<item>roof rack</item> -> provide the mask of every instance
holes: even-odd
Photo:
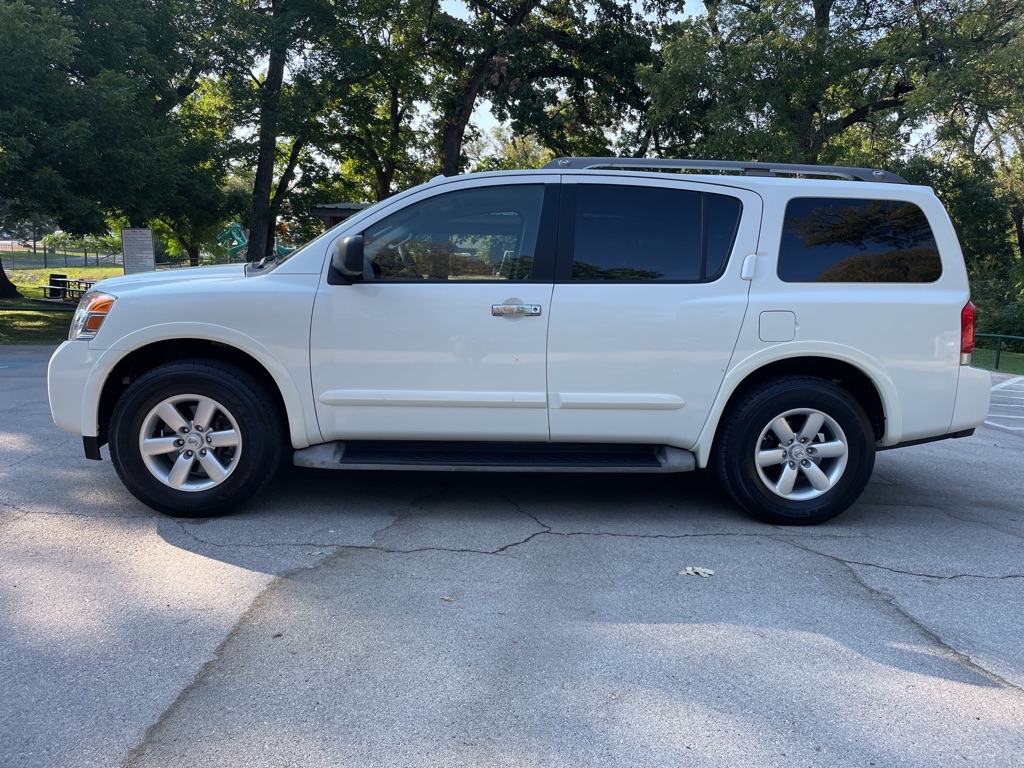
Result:
[[[623,157],[561,157],[547,163],[543,168],[564,170],[577,169],[672,169],[729,172],[737,172],[749,176],[764,176],[791,175],[840,178],[845,180],[909,184],[902,177],[884,170],[861,168],[798,164],[731,161],[659,159]]]

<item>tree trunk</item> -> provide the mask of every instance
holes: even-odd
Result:
[[[1016,237],[1018,253],[1018,259],[1024,260],[1024,203],[1016,203],[1011,206],[1010,211]]]
[[[0,299],[10,299],[23,298],[17,289],[7,276],[3,266],[2,260],[0,260]]]
[[[475,108],[478,97],[483,87],[485,77],[498,53],[493,50],[482,54],[480,59],[470,71],[455,105],[444,117],[441,152],[441,173],[445,176],[453,176],[459,174],[461,163],[461,151],[466,128]]]
[[[273,232],[276,216],[271,207],[271,194],[277,147],[280,98],[284,77],[287,51],[285,46],[276,44],[270,53],[267,75],[262,85],[262,98],[260,118],[258,153],[253,195],[253,209],[248,246],[248,259],[258,260],[270,254],[274,243]],[[284,14],[275,7],[274,16]]]
[[[467,72],[459,93],[443,116],[441,151],[441,173],[445,176],[457,175],[461,169],[461,153],[464,135],[479,97],[498,82],[487,85],[487,78],[491,74],[496,63],[508,55],[508,39],[526,24],[533,10],[541,5],[540,0],[521,0],[520,4],[512,10],[510,17],[506,19],[501,36],[489,49],[480,53],[476,62]]]
[[[478,92],[467,88],[466,93],[466,102],[457,109],[445,117],[442,133],[441,158],[441,174],[445,176],[454,176],[459,174],[462,169],[462,157],[461,153],[466,130],[475,108]]]
[[[307,140],[297,135],[292,144],[287,163],[274,190],[268,206],[266,217],[268,221],[268,240],[269,244],[264,255],[272,255],[276,245],[276,237],[277,221],[280,211],[282,202],[294,178],[301,154]]]

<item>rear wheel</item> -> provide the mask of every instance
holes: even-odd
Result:
[[[812,376],[766,381],[742,397],[723,422],[713,460],[718,476],[731,496],[753,516],[768,523],[787,525],[811,525],[831,519],[850,507],[864,490],[873,469],[875,453],[873,430],[862,408],[845,389]]]
[[[110,457],[120,478],[134,496],[155,510],[185,518],[223,514],[237,507],[263,488],[276,471],[282,454],[282,429],[271,398],[259,382],[244,371],[232,365],[210,361],[183,361],[160,366],[134,381],[115,406],[110,423]]]

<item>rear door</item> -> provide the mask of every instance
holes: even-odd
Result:
[[[557,441],[606,441],[668,444],[691,449],[709,413],[731,358],[746,308],[749,283],[740,276],[743,257],[756,251],[762,204],[757,194],[713,183],[622,177],[579,177],[563,176],[562,214],[548,344],[548,396],[551,439]]]

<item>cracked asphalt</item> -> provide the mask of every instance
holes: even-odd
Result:
[[[0,764],[4,766],[802,766],[1013,766],[1024,749],[1024,434],[984,426],[973,438],[880,453],[873,481],[859,503],[832,523],[805,530],[766,526],[743,517],[703,473],[675,476],[286,472],[240,514],[206,521],[175,520],[152,513],[123,490],[109,464],[84,460],[79,440],[54,428],[47,409],[44,374],[48,348],[0,347]],[[713,570],[712,576],[682,575],[688,567]]]

